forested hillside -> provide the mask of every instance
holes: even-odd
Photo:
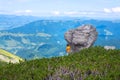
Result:
[[[92,48],[85,49],[77,53],[68,55],[68,56],[57,57],[49,58],[45,58],[33,60],[22,62],[18,64],[8,64],[0,65],[0,79],[3,80],[58,80],[56,79],[63,80],[100,80],[119,80],[120,78],[120,50],[106,50],[102,47],[90,47]]]

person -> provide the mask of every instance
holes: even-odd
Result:
[[[66,49],[67,56],[71,51],[71,48],[69,44],[67,44]]]

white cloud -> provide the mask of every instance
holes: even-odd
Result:
[[[76,17],[79,16],[77,17],[84,16],[92,16],[98,13],[99,12],[91,11],[64,11],[62,12],[58,11],[54,11],[52,12],[51,12],[53,16],[64,16],[62,15],[67,16]]]
[[[94,12],[90,11],[71,11],[69,12],[64,12],[65,15],[92,15],[97,13],[93,11]]]
[[[68,15],[72,15],[79,14],[79,12],[72,11],[70,12],[64,12],[64,14]]]
[[[112,12],[111,9],[105,8],[104,7],[104,12],[107,13],[111,13]]]
[[[115,7],[111,8],[105,8],[103,9],[105,13],[120,13],[120,7]]]
[[[60,12],[58,11],[53,11],[52,14],[56,15],[60,15]]]
[[[28,9],[26,10],[20,10],[14,11],[13,15],[14,14],[19,15],[28,15],[32,14],[33,11]]]
[[[120,12],[120,7],[116,7],[111,9],[113,10],[111,11],[116,12]]]
[[[33,11],[31,10],[27,9],[29,10],[18,10],[14,12],[16,13],[31,13]]]
[[[33,11],[31,10],[25,10],[26,13],[31,13]]]

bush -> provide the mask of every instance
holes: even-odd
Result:
[[[3,80],[57,80],[55,79],[64,80],[78,80],[82,79],[91,80],[119,80],[120,78],[120,50],[106,50],[102,47],[96,46],[98,47],[93,47],[86,49],[84,49],[77,53],[71,54],[67,56],[58,57],[54,57],[49,59],[46,58],[33,60],[22,62],[18,64],[8,64],[0,65],[0,79]],[[4,64],[2,63],[0,63],[0,64]]]

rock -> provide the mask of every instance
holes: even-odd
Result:
[[[104,46],[104,49],[109,50],[109,49],[114,50],[115,48],[115,46]]]
[[[96,41],[98,33],[97,34],[96,28],[95,28],[91,25],[84,25],[82,26],[81,26],[75,29],[67,31],[64,36],[65,39],[71,47],[71,52],[77,52],[84,48],[88,48],[92,46],[95,41]]]

